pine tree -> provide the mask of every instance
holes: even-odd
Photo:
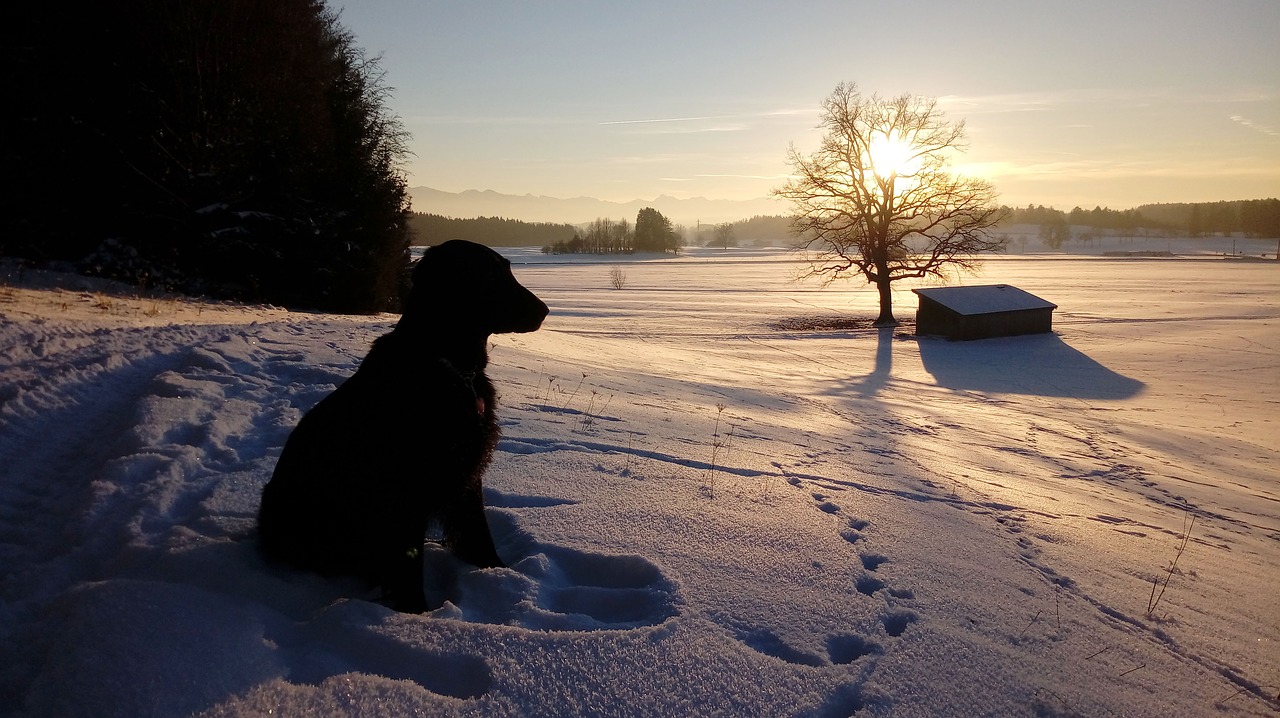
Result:
[[[0,252],[32,261],[67,260],[87,271],[136,282],[228,297],[349,311],[375,311],[396,307],[407,264],[407,195],[398,163],[405,153],[404,131],[384,107],[388,92],[376,61],[367,59],[321,0],[134,0],[130,2],[26,6],[16,11],[3,51],[9,66],[4,164],[21,190],[4,196],[3,210],[14,228]]]
[[[662,252],[677,252],[679,247],[679,240],[673,228],[671,221],[654,208],[645,207],[638,211],[635,227],[635,249],[639,251]]]

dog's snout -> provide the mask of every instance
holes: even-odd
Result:
[[[525,307],[523,321],[520,328],[515,329],[516,332],[530,332],[539,329],[542,323],[549,314],[549,306],[526,288],[517,284],[523,296],[520,305]]]

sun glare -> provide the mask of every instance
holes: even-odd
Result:
[[[869,150],[872,169],[875,174],[881,177],[887,177],[894,175],[901,177],[911,176],[919,167],[919,160],[913,156],[913,150],[910,142],[900,137],[896,133],[878,134],[872,141]]]

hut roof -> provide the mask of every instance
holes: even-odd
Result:
[[[931,300],[961,315],[976,315],[1036,309],[1057,309],[1056,305],[1027,292],[1009,285],[993,285],[969,286],[917,289],[911,290],[918,295]]]

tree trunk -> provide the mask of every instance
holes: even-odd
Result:
[[[872,325],[876,327],[897,327],[898,321],[893,317],[892,304],[891,283],[886,269],[880,272],[876,280],[879,297],[879,316]]]

